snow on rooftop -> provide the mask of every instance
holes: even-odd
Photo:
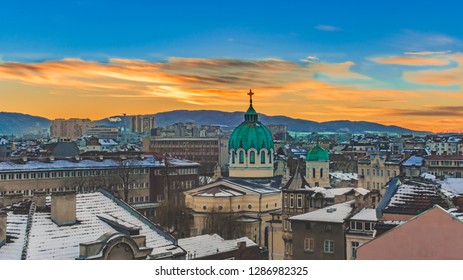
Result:
[[[329,222],[336,223],[343,223],[344,221],[349,215],[353,209],[353,205],[354,201],[350,201],[333,205],[311,212],[291,217],[290,220],[311,221]]]
[[[94,241],[107,232],[117,232],[109,224],[100,219],[97,215],[102,215],[106,217],[117,217],[118,222],[127,225],[141,227],[140,234],[146,236],[146,247],[154,248],[153,252],[166,253],[172,252],[174,254],[183,252],[182,250],[141,220],[128,211],[118,205],[112,200],[99,192],[85,194],[77,194],[77,224],[66,226],[58,226],[52,221],[48,212],[35,212],[32,218],[32,224],[29,235],[29,240],[27,254],[27,259],[45,259],[49,260],[56,259],[74,259],[79,257],[79,244],[85,242]],[[26,221],[23,220],[21,224],[23,233],[25,231]],[[0,256],[4,256],[4,246],[0,250]]]
[[[241,238],[233,240],[225,240],[217,234],[211,235],[202,235],[194,237],[179,239],[178,243],[187,253],[187,259],[200,258],[213,255],[220,253],[232,251],[239,249],[238,242],[246,242],[246,247],[257,246],[253,241],[246,237]]]
[[[20,260],[22,251],[24,245],[24,241],[26,233],[27,219],[28,215],[20,214],[13,214],[13,212],[7,211],[7,228],[6,230],[7,240],[9,236],[10,241],[1,247],[0,248],[0,260]]]
[[[450,192],[457,195],[462,195],[463,193],[463,178],[446,178],[445,180],[441,181],[437,181],[441,186],[441,188]]]
[[[377,221],[376,213],[376,209],[365,208],[363,209],[351,218],[352,220],[367,221]]]
[[[423,157],[421,157],[413,155],[414,156],[411,156],[401,165],[406,166],[422,166],[424,161]]]
[[[437,177],[429,173],[422,173],[420,176],[425,179],[431,180],[435,180],[436,178]]]
[[[358,174],[356,173],[352,173],[334,172],[330,172],[330,176],[331,176],[334,178],[344,181],[358,180]]]

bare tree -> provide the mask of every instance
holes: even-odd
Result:
[[[140,168],[140,163],[137,158],[131,157],[133,158],[122,158],[117,160],[117,168],[115,174],[115,176],[119,181],[122,185],[124,195],[123,200],[128,203],[129,199],[129,185],[137,181],[134,175],[136,169]]]

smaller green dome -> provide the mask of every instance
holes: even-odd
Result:
[[[314,148],[312,148],[308,154],[306,156],[306,161],[329,161],[329,155],[327,151],[323,148],[317,144]]]

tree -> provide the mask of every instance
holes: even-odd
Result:
[[[129,185],[137,181],[134,175],[136,169],[140,167],[140,161],[134,157],[130,158],[122,157],[117,160],[117,166],[115,174],[115,177],[119,179],[119,181],[122,185],[124,195],[123,200],[128,203],[129,199]]]

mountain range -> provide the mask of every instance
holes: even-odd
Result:
[[[317,122],[306,120],[292,118],[284,116],[268,116],[264,114],[259,114],[259,120],[264,124],[287,124],[290,131],[301,132],[340,132],[357,133],[374,132],[397,133],[425,133],[396,126],[388,126],[372,122],[343,120],[324,122]],[[243,112],[227,112],[208,110],[176,110],[172,111],[164,112],[154,114],[158,126],[162,127],[168,125],[180,122],[192,122],[198,124],[220,125],[225,129],[232,129],[244,120]],[[49,129],[51,120],[45,118],[18,113],[0,112],[0,134],[16,134],[35,133],[39,131]],[[96,121],[96,125],[120,126],[124,125],[129,126],[130,122],[130,116],[115,116]],[[114,122],[115,117],[118,117],[122,121]]]

